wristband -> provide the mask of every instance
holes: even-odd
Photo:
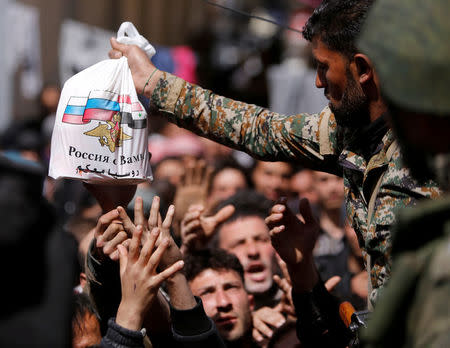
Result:
[[[146,86],[147,86],[150,80],[154,74],[158,69],[156,67],[150,75],[145,84],[143,88],[142,94],[144,94]]]

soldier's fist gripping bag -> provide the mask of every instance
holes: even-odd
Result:
[[[52,138],[49,174],[52,178],[68,178],[79,179],[93,183],[118,183],[129,184],[152,178],[149,162],[147,120],[147,114],[139,101],[128,65],[127,58],[123,57],[119,59],[104,60],[84,70],[70,78],[65,84],[62,90],[58,106]]]

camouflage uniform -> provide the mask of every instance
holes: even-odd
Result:
[[[440,193],[433,181],[420,185],[411,178],[401,161],[399,151],[394,145],[392,154],[385,156],[394,140],[392,130],[387,130],[374,155],[368,158],[363,156],[366,151],[359,146],[343,148],[349,137],[337,126],[334,116],[328,107],[319,114],[304,114],[284,116],[260,107],[232,100],[214,94],[210,91],[188,83],[168,73],[164,73],[158,83],[151,100],[153,106],[166,115],[169,120],[196,133],[245,152],[259,159],[271,161],[295,161],[313,169],[329,172],[344,177],[346,196],[347,213],[359,238],[366,262],[370,262],[371,283],[373,290],[370,295],[372,303],[376,301],[378,291],[388,279],[390,272],[390,252],[391,246],[390,229],[394,219],[394,213],[398,208],[415,204],[416,200],[425,197],[436,198]],[[383,174],[374,205],[373,213],[369,216],[368,207],[372,190]]]
[[[450,347],[450,195],[449,140],[444,135],[437,139],[445,151],[439,154],[420,148],[422,157],[431,158],[432,162],[423,161],[435,175],[441,186],[446,188],[446,196],[440,200],[422,203],[413,208],[402,210],[399,214],[397,225],[393,229],[393,268],[392,277],[368,324],[368,328],[361,333],[364,346],[369,348],[402,347],[415,348],[424,347]],[[358,43],[359,48],[369,56],[374,63],[381,81],[381,91],[396,106],[391,116],[396,126],[397,113],[400,109],[407,117],[413,111],[436,122],[441,117],[450,117],[450,95],[448,89],[450,81],[450,70],[448,66],[450,59],[450,23],[448,19],[450,4],[448,0],[423,1],[417,0],[377,0],[368,17]],[[418,145],[404,137],[402,144],[407,151]],[[424,138],[433,136],[428,128],[424,127]],[[397,132],[406,134],[398,122]]]

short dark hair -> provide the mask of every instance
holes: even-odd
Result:
[[[222,249],[216,248],[209,248],[197,251],[195,253],[186,255],[184,261],[185,262],[184,271],[187,280],[190,281],[197,277],[202,272],[205,270],[210,269],[218,271],[225,270],[235,271],[244,283],[244,270],[238,258],[234,255]]]
[[[78,330],[83,331],[84,329],[84,315],[89,314],[94,315],[96,319],[100,321],[100,317],[91,298],[85,293],[74,293],[73,295],[74,303],[74,311],[72,321],[72,326],[78,328]]]
[[[247,187],[251,187],[252,185],[248,170],[237,162],[237,161],[231,158],[226,158],[222,160],[215,166],[214,170],[211,175],[209,183],[208,192],[210,195],[211,191],[213,182],[216,176],[223,171],[229,169],[233,169],[237,170],[242,173],[243,176],[245,180]]]
[[[312,41],[314,37],[318,36],[322,42],[326,44],[331,49],[339,52],[350,58],[358,51],[356,47],[356,39],[367,16],[369,9],[375,0],[324,0],[314,11],[303,29],[303,35],[306,40]]]
[[[222,224],[227,224],[243,217],[253,216],[257,216],[265,219],[269,214],[270,209],[274,203],[268,199],[262,194],[254,190],[246,189],[247,190],[242,190],[225,200],[219,203],[215,209],[216,214],[220,209],[226,206],[231,204],[235,207],[235,211],[232,216]]]
[[[217,226],[214,234],[209,242],[208,246],[215,248],[219,248],[219,232],[223,226],[243,218],[252,217],[258,217],[264,220],[268,216],[273,203],[263,195],[256,191],[247,189],[240,191],[234,195],[218,204],[214,211],[216,213],[224,207],[231,204],[235,207],[234,213],[226,220]]]

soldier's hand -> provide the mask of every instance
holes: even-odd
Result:
[[[153,92],[153,90],[162,73],[161,71],[157,70],[152,77],[150,82],[146,87],[145,91],[143,91],[145,83],[155,69],[155,67],[146,54],[142,49],[135,45],[120,44],[115,38],[111,38],[110,43],[112,48],[109,52],[109,57],[113,59],[117,59],[123,56],[127,57],[129,66],[136,89],[138,94],[145,94],[149,98]]]

